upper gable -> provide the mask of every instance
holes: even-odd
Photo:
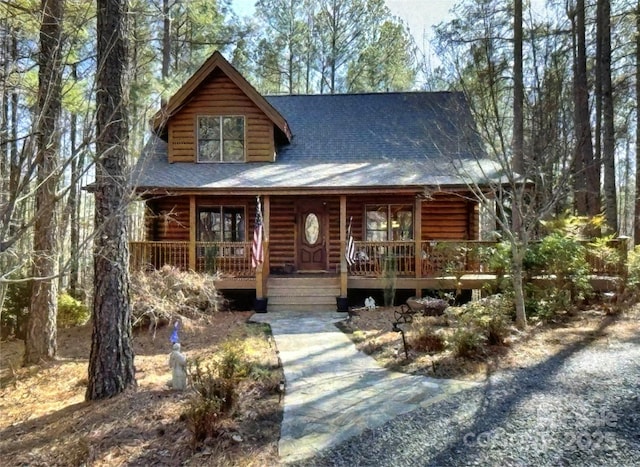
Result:
[[[168,162],[198,162],[198,125],[199,117],[242,117],[242,127],[244,151],[243,162],[271,162],[275,160],[276,148],[276,141],[290,142],[291,134],[285,118],[247,82],[219,53],[215,52],[203,65],[172,97],[169,101],[153,118],[153,131],[168,142]],[[220,148],[224,147],[220,137]],[[221,125],[221,135],[225,134]]]
[[[195,95],[174,115],[168,121],[167,126],[169,162],[197,162],[197,121],[199,116],[224,116],[233,117],[240,116],[244,117],[244,134],[245,156],[245,162],[269,162],[275,160],[275,147],[274,124],[236,84],[217,69],[206,82],[202,84]]]

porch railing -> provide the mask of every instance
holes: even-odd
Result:
[[[415,242],[376,242],[354,241],[355,260],[353,265],[349,266],[349,274],[354,276],[369,277],[379,277],[386,273],[393,272],[398,276],[414,276],[416,271],[416,261],[422,277],[437,277],[446,275],[481,274],[497,274],[504,265],[497,261],[491,261],[498,252],[499,243],[492,241],[421,241],[420,255],[415,256]],[[626,258],[626,244],[623,239],[609,241],[606,248],[596,249],[589,247],[587,241],[582,242],[586,247],[586,259],[589,266],[589,273],[595,275],[621,275],[624,270],[624,258]],[[543,267],[539,270],[529,271],[534,274],[543,274],[547,272]]]
[[[255,276],[255,270],[251,264],[251,242],[196,242],[196,271],[201,272],[220,273],[224,275],[235,277],[251,277]]]
[[[422,277],[437,277],[445,275],[479,274],[483,273],[492,274],[501,272],[496,269],[499,263],[491,260],[497,253],[498,243],[483,241],[420,241],[420,250],[416,256],[416,243],[412,241],[378,242],[355,241],[355,260],[348,270],[349,275],[363,277],[380,277],[386,274],[394,274],[400,277],[415,277],[418,270]],[[251,242],[195,242],[195,271],[220,273],[229,277],[243,278],[256,276],[256,271],[251,265]],[[189,269],[190,242],[186,241],[130,241],[130,266],[132,270],[140,270],[148,268],[161,268],[165,263],[183,269]],[[623,273],[626,254],[626,244],[624,239],[609,241],[606,248],[587,248],[587,259],[591,275],[619,275]],[[543,270],[530,272],[536,274],[547,272]],[[265,248],[265,257],[269,254]]]
[[[251,242],[196,242],[195,249],[195,271],[200,272],[220,273],[232,277],[255,277],[255,270],[251,265]],[[165,265],[171,265],[184,270],[189,269],[189,251],[190,243],[186,241],[137,241],[129,243],[130,255],[130,266],[132,270],[141,270],[151,268],[158,269]]]
[[[355,255],[354,264],[350,266],[349,274],[357,276],[379,276],[384,274],[393,273],[399,276],[411,276],[415,275],[415,242],[408,241],[380,242],[376,242],[354,241]]]
[[[189,265],[189,241],[134,241],[129,243],[130,261],[130,268],[135,271],[153,268],[158,269],[167,264],[186,270]]]

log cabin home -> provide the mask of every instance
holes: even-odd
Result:
[[[186,269],[219,273],[218,287],[224,292],[243,293],[255,297],[260,308],[268,301],[269,310],[335,309],[358,304],[359,297],[384,289],[392,279],[395,289],[420,296],[427,289],[472,289],[481,287],[481,264],[467,253],[473,249],[461,246],[479,244],[480,210],[467,185],[495,173],[487,160],[463,94],[452,92],[405,92],[329,95],[262,96],[220,53],[215,52],[157,113],[152,122],[152,134],[133,171],[132,179],[139,197],[145,202],[145,242],[130,242],[131,268],[160,267],[166,263]],[[252,246],[259,202],[262,221],[262,263],[252,265]],[[474,277],[451,273],[452,260],[456,271],[475,273]]]

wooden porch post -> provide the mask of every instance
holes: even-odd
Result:
[[[414,246],[415,254],[415,274],[416,282],[415,295],[420,298],[422,293],[422,288],[420,285],[420,280],[422,276],[422,212],[421,208],[422,204],[422,199],[416,196],[414,208],[414,234],[415,248]]]
[[[261,293],[260,297],[263,298],[268,296],[268,282],[270,267],[270,252],[269,248],[270,228],[270,195],[264,195],[263,204],[263,259],[263,264],[259,267],[261,278],[259,287],[258,285],[258,277],[256,277],[257,287],[261,288]],[[257,295],[258,290],[256,290]]]
[[[196,200],[195,195],[190,195],[189,200],[190,209],[189,210],[189,253],[188,251],[189,269],[192,271],[196,271],[196,239],[197,227],[196,204]]]
[[[345,255],[346,249],[346,218],[347,214],[346,209],[346,195],[341,195],[340,198],[340,297],[347,297],[347,293],[348,285],[347,287],[348,278],[347,273],[348,273]]]

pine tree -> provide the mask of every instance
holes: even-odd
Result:
[[[127,166],[128,122],[127,108],[128,32],[127,24],[128,0],[98,0],[97,21],[97,114],[95,206],[95,220],[96,234],[94,249],[94,300],[92,316],[93,328],[89,368],[89,379],[86,395],[87,400],[109,398],[136,385],[134,370],[134,355],[132,343],[131,314],[129,299],[129,278],[128,243],[126,209],[127,205]]]

